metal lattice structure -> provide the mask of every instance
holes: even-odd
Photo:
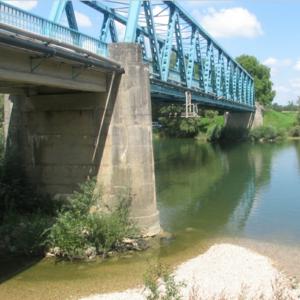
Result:
[[[254,98],[254,85],[252,77],[220,46],[177,1],[151,0],[103,0],[95,1],[77,0],[78,3],[82,4],[99,13],[99,28],[99,37],[95,38],[81,33],[74,10],[75,0],[54,0],[48,20],[19,9],[0,1],[0,22],[42,35],[103,56],[109,56],[107,49],[108,43],[124,42],[140,44],[145,62],[149,63],[152,96],[167,101],[185,101],[185,95],[187,91],[191,93],[192,100],[202,105],[230,111],[254,111],[255,107]],[[64,16],[67,21],[65,25],[60,25]]]

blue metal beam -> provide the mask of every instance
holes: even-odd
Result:
[[[147,26],[149,37],[151,51],[152,57],[152,62],[153,72],[158,75],[158,78],[161,79],[162,77],[161,66],[161,62],[159,56],[159,47],[156,35],[155,25],[153,17],[152,9],[151,4],[149,0],[145,0],[143,3]]]
[[[65,9],[66,5],[68,1],[69,0],[55,0],[57,1],[52,1],[52,4],[49,17],[49,20],[55,23],[60,23],[61,19]]]
[[[134,43],[136,39],[136,32],[138,23],[138,19],[142,2],[142,0],[130,0],[130,2],[128,18],[127,22],[125,35],[124,42],[130,43]]]
[[[199,88],[203,90],[204,90],[204,76],[205,70],[203,62],[203,59],[201,53],[201,47],[199,37],[199,35],[197,35],[196,42],[196,55],[198,66]]]
[[[189,89],[192,85],[192,82],[194,75],[195,55],[196,51],[196,32],[195,28],[193,28],[190,45],[188,60],[186,82],[187,80],[187,87],[189,87]]]
[[[162,54],[162,60],[161,64],[162,70],[162,80],[164,81],[168,81],[169,69],[170,63],[171,51],[173,43],[173,37],[175,29],[175,25],[177,13],[174,9],[171,9],[169,20],[167,36],[163,49]]]
[[[182,41],[181,30],[179,21],[179,17],[178,12],[176,12],[175,21],[175,33],[177,49],[177,56],[179,64],[179,70],[180,74],[181,82],[183,85],[186,85],[186,72],[185,61],[185,57],[183,49],[183,45]]]
[[[65,6],[65,9],[69,26],[72,29],[78,31],[78,27],[77,23],[73,6],[72,1],[68,0]]]

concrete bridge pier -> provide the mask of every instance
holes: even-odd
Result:
[[[140,46],[135,44],[123,43],[109,45],[109,49],[110,57],[121,64],[124,68],[126,72],[122,76],[117,96],[112,110],[108,110],[106,117],[110,122],[107,136],[104,142],[104,148],[98,175],[98,182],[103,186],[104,200],[108,205],[116,202],[120,195],[128,193],[131,198],[131,214],[133,219],[140,227],[146,235],[153,235],[159,233],[160,229],[159,219],[159,215],[156,204],[156,195],[154,165],[152,138],[152,125],[151,102],[150,86],[148,65],[144,65],[142,57]]]
[[[258,103],[256,103],[256,108],[255,112],[229,112],[225,113],[225,128],[231,130],[247,131],[249,130],[263,125],[263,107]]]

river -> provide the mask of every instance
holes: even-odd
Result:
[[[70,263],[64,262],[56,263],[52,260],[33,261],[19,268],[23,262],[16,262],[15,273],[2,279],[0,287],[0,299],[65,299],[69,297],[129,288],[142,283],[143,274],[149,265],[158,259],[165,264],[172,266],[203,252],[211,245],[217,242],[229,242],[244,245],[270,257],[276,261],[278,267],[289,274],[300,277],[300,142],[294,141],[277,144],[258,144],[212,145],[186,139],[154,140],[154,148],[158,201],[161,223],[164,230],[172,234],[171,238],[162,240],[146,251],[104,261],[89,263]],[[4,264],[1,270],[13,268],[8,264]]]

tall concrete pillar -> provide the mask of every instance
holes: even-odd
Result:
[[[109,127],[107,137],[105,141],[98,177],[98,182],[102,185],[104,202],[109,206],[116,202],[121,195],[128,192],[131,197],[131,215],[133,219],[142,230],[144,234],[151,235],[157,234],[160,230],[159,217],[156,202],[156,195],[152,138],[151,96],[150,91],[149,71],[148,66],[143,63],[140,47],[136,44],[120,43],[118,44],[110,44],[109,49],[110,57],[115,60],[121,63],[125,70],[121,80],[117,97],[112,110],[107,112],[106,119],[109,120]]]

